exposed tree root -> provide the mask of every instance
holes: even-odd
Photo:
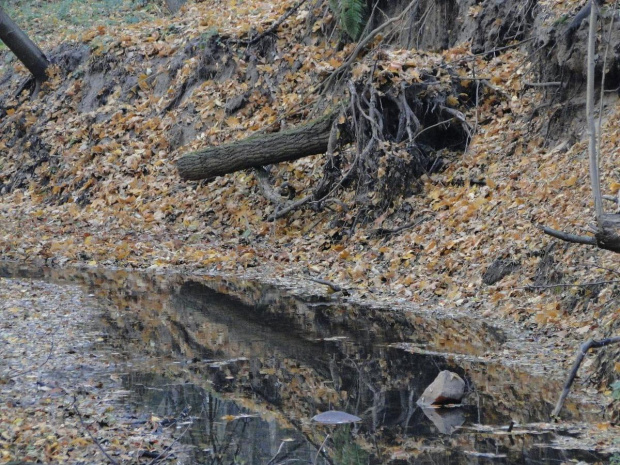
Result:
[[[327,89],[331,87],[335,81],[342,77],[350,68],[357,59],[362,50],[380,33],[393,24],[403,19],[411,9],[418,5],[418,1],[416,0],[410,3],[400,14],[386,21],[370,32],[360,41],[344,63],[337,68],[322,84],[322,89]]]

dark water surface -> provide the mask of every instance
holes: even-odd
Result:
[[[194,277],[111,270],[31,268],[12,263],[0,263],[0,276],[37,279],[82,285],[102,309],[102,320],[94,322],[103,334],[96,351],[120,354],[123,361],[114,368],[128,394],[126,401],[128,412],[138,412],[137,422],[157,415],[164,425],[176,422],[181,442],[191,446],[191,463],[218,464],[457,464],[512,463],[552,464],[605,461],[594,453],[579,450],[565,451],[551,446],[558,432],[537,430],[524,433],[518,425],[547,421],[563,381],[521,372],[516,368],[489,362],[487,355],[501,351],[507,337],[503,332],[471,318],[447,318],[329,301],[323,296],[300,297],[267,284],[220,277]],[[424,389],[444,368],[456,372],[467,381],[468,393],[461,408],[424,411],[415,404]],[[309,421],[314,415],[327,410],[342,410],[363,418],[353,426],[322,426]],[[589,406],[566,404],[565,417],[585,421],[601,421]],[[496,432],[485,431],[477,425],[492,426]],[[517,425],[509,435],[507,428],[512,421]],[[326,453],[316,454],[321,443]]]

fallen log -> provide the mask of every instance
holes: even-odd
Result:
[[[325,153],[327,149],[332,124],[338,113],[333,112],[312,121],[304,125],[291,129],[274,133],[255,135],[242,140],[215,147],[209,147],[185,154],[177,162],[177,167],[180,177],[185,180],[197,180],[210,178],[245,169],[294,160],[307,156]]]
[[[38,91],[39,86],[47,79],[46,71],[50,63],[46,56],[41,50],[17,25],[0,6],[0,39],[16,56],[32,74],[36,82],[35,90]]]

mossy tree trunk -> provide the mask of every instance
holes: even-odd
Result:
[[[245,169],[258,167],[297,159],[326,152],[332,123],[337,113],[331,113],[299,127],[275,133],[257,135],[235,142],[220,146],[207,148],[185,154],[177,162],[178,172],[182,179],[189,180],[197,180],[210,178]]]

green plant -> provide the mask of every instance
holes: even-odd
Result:
[[[618,380],[611,384],[612,392],[612,398],[615,400],[620,400],[620,380]]]
[[[609,462],[609,465],[620,465],[620,454],[615,453],[617,454],[612,455]]]
[[[335,14],[339,19],[342,29],[354,40],[358,39],[365,26],[366,20],[365,9],[366,11],[366,4],[365,0],[329,0],[330,7]]]
[[[351,435],[351,428],[349,424],[347,427],[338,428],[335,432],[333,437],[334,445],[334,463],[341,465],[356,465],[368,463],[368,453],[361,448],[358,444],[356,444]]]

